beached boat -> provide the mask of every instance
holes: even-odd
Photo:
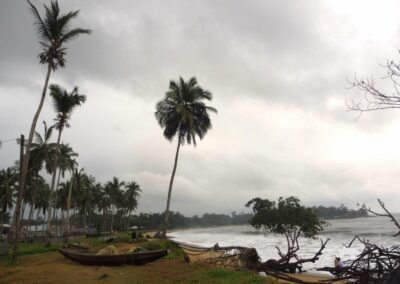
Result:
[[[91,247],[89,246],[79,244],[75,243],[71,243],[63,247],[63,249],[70,249],[74,250],[78,252],[88,252]]]
[[[59,252],[67,258],[82,264],[91,265],[111,266],[115,266],[129,264],[133,264],[138,265],[143,264],[154,261],[167,255],[168,254],[167,250],[158,250],[152,251],[127,253],[123,254],[109,255],[100,255],[78,251],[73,249],[63,248],[59,248]]]

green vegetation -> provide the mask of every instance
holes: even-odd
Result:
[[[43,246],[45,245],[39,243],[33,244],[24,243],[20,243],[19,246],[19,250],[18,254],[21,255],[32,255],[50,252],[55,251],[62,245],[60,244],[53,244],[49,246]],[[2,262],[6,263],[10,265],[19,264],[13,262],[11,256],[7,255],[0,255],[0,262]]]
[[[234,225],[247,225],[254,214],[244,213],[240,213],[232,212],[232,215],[222,214],[206,213],[201,216],[196,215],[192,217],[187,217],[178,212],[171,211],[169,219],[169,229],[182,228],[205,227],[217,226]],[[138,215],[133,215],[130,222],[134,225],[140,227],[153,229],[160,228],[164,220],[164,214],[158,213],[141,213]]]
[[[299,199],[293,196],[285,198],[280,197],[277,203],[266,199],[255,198],[249,201],[246,205],[246,207],[252,207],[254,214],[253,218],[250,220],[250,224],[257,229],[263,229],[268,232],[282,234],[293,239],[297,239],[297,236],[302,236],[312,238],[319,232],[323,230],[324,222],[320,220],[313,209],[302,206]]]
[[[345,206],[343,204],[339,207],[333,207],[335,206],[325,207],[326,206],[311,207],[314,209],[318,216],[324,219],[339,219],[354,218],[367,217],[368,213],[366,209],[362,208],[361,208],[357,210],[349,209]]]
[[[155,250],[159,250],[166,249],[170,252],[169,253],[165,258],[170,259],[176,259],[185,260],[185,254],[181,248],[175,243],[167,239],[164,240],[152,241],[139,245],[143,248],[150,251]]]
[[[21,243],[19,249],[19,254],[22,255],[27,255],[40,253],[44,253],[52,251],[56,251],[61,245],[60,243],[56,243],[51,245],[52,246],[44,246],[41,244],[33,244]]]
[[[250,222],[251,225],[257,229],[262,229],[269,233],[283,234],[286,238],[287,244],[287,250],[283,251],[277,246],[279,260],[268,260],[266,263],[267,267],[276,270],[289,272],[293,273],[297,270],[302,271],[302,265],[307,262],[315,262],[322,253],[329,239],[324,242],[321,241],[321,248],[314,256],[308,259],[299,259],[298,252],[300,248],[298,239],[301,237],[314,238],[316,234],[323,230],[325,222],[320,220],[313,209],[302,206],[298,198],[292,196],[286,198],[280,197],[277,202],[266,199],[254,198],[245,205],[252,208],[254,215]],[[292,262],[293,258],[296,261]]]

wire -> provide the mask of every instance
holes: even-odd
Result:
[[[6,139],[4,140],[0,139],[0,144],[7,142],[15,141],[19,139],[20,138],[13,138],[11,139]]]

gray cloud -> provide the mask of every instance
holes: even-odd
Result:
[[[176,143],[166,141],[154,117],[154,106],[167,90],[169,79],[197,75],[200,85],[214,93],[213,104],[220,112],[213,117],[213,129],[197,147],[184,145],[181,152],[173,195],[173,208],[187,214],[240,211],[247,200],[256,196],[275,198],[281,195],[297,195],[310,205],[344,203],[351,206],[358,202],[372,202],[379,196],[399,210],[393,192],[399,170],[397,166],[399,155],[396,151],[400,131],[399,114],[394,111],[367,114],[355,121],[356,114],[346,112],[345,100],[359,94],[347,89],[346,78],[351,78],[356,73],[365,76],[383,74],[379,64],[389,58],[396,58],[400,43],[398,37],[398,3],[392,1],[376,6],[373,1],[362,1],[364,10],[354,9],[361,3],[355,0],[347,1],[246,1],[74,1],[60,2],[63,11],[81,9],[80,16],[76,24],[93,30],[93,35],[81,37],[68,45],[67,67],[53,74],[51,81],[69,88],[76,86],[89,97],[87,103],[73,114],[72,128],[65,131],[64,141],[69,142],[80,155],[79,164],[103,183],[114,176],[137,180],[144,189],[140,211],[163,211]],[[18,136],[22,132],[27,133],[43,84],[45,67],[39,65],[37,55],[40,50],[27,4],[23,1],[0,1],[0,68],[0,139]],[[11,165],[19,154],[15,143],[5,143],[0,150],[0,168]],[[48,98],[40,120],[51,121],[55,116]],[[370,23],[371,14],[380,21]],[[34,1],[39,7],[43,1]]]

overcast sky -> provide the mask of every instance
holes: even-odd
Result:
[[[213,127],[196,147],[186,145],[181,149],[173,191],[171,209],[189,215],[211,212],[224,213],[244,210],[244,204],[253,197],[272,198],[291,195],[299,196],[306,205],[345,205],[355,208],[357,202],[374,205],[376,198],[382,198],[393,211],[400,211],[399,179],[400,175],[400,110],[367,113],[356,121],[357,113],[347,111],[345,100],[360,94],[348,88],[348,81],[356,72],[359,76],[380,78],[385,74],[380,64],[388,59],[398,60],[400,45],[400,1],[379,1],[352,0],[312,1],[226,1],[209,0],[199,1],[121,1],[59,1],[62,12],[80,9],[80,15],[73,25],[94,30],[92,35],[79,37],[68,45],[67,66],[51,76],[50,83],[57,83],[70,90],[77,85],[88,101],[73,113],[70,128],[63,133],[63,141],[70,144],[79,154],[79,165],[103,183],[115,176],[125,180],[136,180],[143,189],[139,212],[159,212],[164,210],[169,180],[176,148],[176,140],[170,142],[165,139],[154,115],[155,105],[164,95],[171,79],[197,77],[199,84],[213,93],[212,106],[218,109],[218,115],[211,114]],[[40,46],[26,1],[1,0],[0,8],[0,139],[4,140],[28,133],[32,118],[38,104],[47,68],[37,62]],[[12,165],[19,155],[16,143],[4,143],[0,150],[0,169]],[[54,116],[51,100],[47,98],[36,130],[43,132],[42,120],[51,122]],[[42,1],[31,0],[43,13]],[[379,86],[386,88],[391,87],[378,80]]]

